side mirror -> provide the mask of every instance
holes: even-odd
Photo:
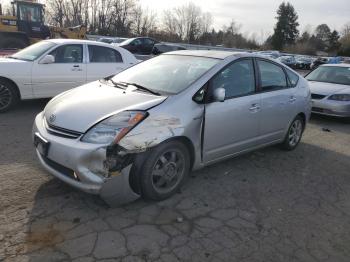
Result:
[[[221,87],[216,89],[213,92],[213,102],[224,102],[225,100],[225,89]]]
[[[50,64],[55,63],[55,57],[51,55],[46,55],[40,62],[40,64]]]

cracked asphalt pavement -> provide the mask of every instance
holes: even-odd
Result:
[[[46,100],[22,102],[16,110],[0,115],[0,261],[139,261],[268,261],[325,261],[348,262],[350,257],[350,123],[342,120],[313,116],[299,147],[294,152],[285,152],[276,147],[271,147],[241,156],[192,173],[186,184],[178,194],[164,201],[154,202],[140,200],[119,208],[110,208],[99,198],[78,191],[46,174],[36,160],[31,140],[31,128],[34,117],[45,106]]]

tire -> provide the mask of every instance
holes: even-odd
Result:
[[[176,141],[171,141],[160,145],[152,149],[144,162],[141,175],[141,189],[142,195],[145,199],[156,200],[163,200],[171,196],[178,191],[186,179],[190,170],[190,155],[188,149],[183,143]]]
[[[19,101],[19,96],[16,87],[11,82],[4,80],[0,79],[0,113],[5,112],[9,110],[15,106]]]
[[[3,36],[5,37],[0,43],[0,48],[5,48],[22,49],[29,45],[28,41],[25,40],[21,38],[15,37],[9,37]]]
[[[289,127],[288,131],[282,144],[281,145],[282,149],[289,151],[291,151],[295,149],[298,145],[300,141],[301,140],[305,125],[304,121],[302,117],[298,115],[292,122]]]

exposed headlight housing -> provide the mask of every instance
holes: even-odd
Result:
[[[116,144],[133,128],[144,119],[147,117],[147,112],[141,111],[126,111],[119,113],[108,118],[104,120],[97,124],[93,127],[80,139],[84,142],[98,144],[109,144],[113,143]]]
[[[350,94],[335,94],[333,95],[332,95],[328,98],[329,100],[344,101],[350,101]]]

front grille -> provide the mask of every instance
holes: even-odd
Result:
[[[45,120],[46,126],[46,128],[49,133],[54,135],[66,138],[75,139],[81,136],[83,133],[75,131],[62,128],[58,127],[48,123]]]
[[[73,170],[66,167],[44,156],[42,156],[43,159],[46,164],[55,170],[68,177],[75,180],[79,181],[79,178],[74,176],[74,172]]]
[[[311,98],[317,100],[318,100],[322,99],[326,97],[326,95],[315,94],[311,94]]]

